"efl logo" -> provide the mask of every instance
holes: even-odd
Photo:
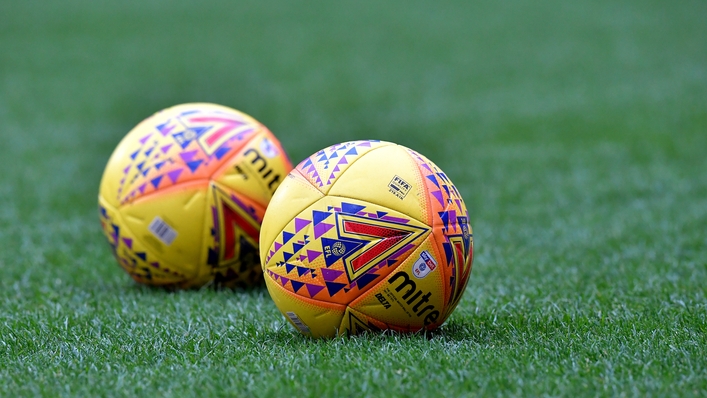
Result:
[[[425,277],[432,271],[437,267],[437,264],[431,255],[426,251],[422,251],[419,258],[413,266],[413,274],[416,278],[421,279]]]
[[[260,146],[261,152],[268,158],[273,158],[277,156],[278,156],[279,152],[277,148],[269,139],[265,138],[262,139]]]

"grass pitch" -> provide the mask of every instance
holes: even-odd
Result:
[[[86,1],[42,2],[9,0],[0,6],[0,395],[109,395],[142,396],[228,395],[377,396],[704,395],[707,390],[707,237],[707,47],[707,5],[702,1],[665,2],[645,0],[466,2],[427,3],[415,1],[311,2],[233,1]],[[127,131],[152,112],[179,102],[214,101],[245,111],[272,128],[296,162],[323,147],[345,140],[375,138],[397,142],[423,152],[447,172],[463,193],[470,211],[476,246],[474,269],[466,294],[447,324],[435,334],[364,336],[315,342],[300,336],[285,321],[262,288],[247,292],[190,291],[171,294],[133,285],[115,263],[100,232],[95,200],[101,172],[114,146]]]

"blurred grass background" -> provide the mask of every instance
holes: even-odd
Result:
[[[418,1],[301,2],[257,1],[28,1],[8,0],[0,3],[0,271],[0,395],[156,395],[240,393],[277,396],[294,390],[304,395],[491,395],[588,395],[701,394],[707,389],[705,300],[707,203],[707,4],[703,1],[535,1],[431,3]],[[298,336],[284,321],[265,292],[189,292],[170,294],[135,287],[116,265],[100,233],[96,212],[97,185],[109,154],[125,133],[151,113],[180,102],[217,102],[250,113],[277,134],[295,163],[317,150],[340,141],[375,138],[397,142],[423,152],[447,172],[462,192],[469,208],[477,247],[474,270],[463,302],[439,335],[366,337],[314,343]]]

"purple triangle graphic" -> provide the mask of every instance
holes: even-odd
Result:
[[[281,276],[280,279],[280,281],[283,287],[290,279],[283,276]]]
[[[444,206],[444,205],[443,197],[441,191],[437,190],[439,191],[434,191],[430,193],[439,201],[440,205]]]
[[[346,158],[344,157],[342,157],[337,164],[337,166],[340,165],[344,164],[348,164],[348,162]]]
[[[173,144],[170,144],[166,145],[162,147],[161,146],[161,151],[166,154],[169,150]]]
[[[313,297],[318,293],[326,287],[312,284],[306,284],[306,286],[307,290],[310,295],[310,297]]]
[[[180,157],[185,161],[183,162],[190,162],[197,153],[197,150],[193,150],[193,151],[184,152],[180,153]]]
[[[131,249],[132,249],[132,246],[133,240],[129,238],[122,238],[122,240],[127,247]]]
[[[282,246],[282,244],[278,242],[275,242],[274,244],[275,252],[277,252]]]
[[[333,173],[341,171],[340,170],[338,165],[336,166],[335,167],[332,172],[332,177],[333,175]]]
[[[142,184],[138,189],[142,195],[143,194],[144,194],[145,189],[147,184]]]
[[[307,250],[307,258],[310,263],[320,256],[323,253],[321,252],[311,250]]]
[[[296,233],[311,223],[311,221],[309,220],[299,218],[295,218],[295,231]]]
[[[140,143],[144,145],[151,136],[153,134],[151,133],[147,135],[141,139],[140,138]]]
[[[128,166],[123,170],[124,174],[127,174],[131,167],[130,165]]]
[[[327,282],[333,281],[345,272],[337,270],[323,268],[319,270],[323,271],[322,272],[322,275],[325,281],[329,281]]]
[[[170,126],[166,126],[167,124],[166,122],[165,124],[157,126],[158,129],[162,136],[165,136],[171,132],[175,127],[174,125]]]
[[[324,223],[320,223],[314,227],[315,237],[316,240],[335,226],[332,224]]]
[[[459,199],[455,199],[455,201],[457,205],[457,207],[461,210],[463,208],[462,205],[461,200]]]
[[[363,147],[371,147],[371,143],[369,141],[365,141],[360,143],[356,146]]]
[[[169,177],[173,184],[176,183],[176,182],[183,170],[184,169],[178,169],[170,172],[166,175]]]

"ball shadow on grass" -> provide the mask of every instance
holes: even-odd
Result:
[[[262,280],[252,285],[248,285],[242,284],[230,286],[212,282],[200,287],[182,288],[176,285],[169,285],[153,286],[139,283],[132,281],[127,281],[125,285],[125,290],[131,292],[141,294],[174,294],[182,292],[231,292],[235,294],[244,294],[261,293],[267,290],[264,282]]]
[[[296,339],[305,342],[340,340],[344,342],[365,340],[371,342],[409,341],[452,343],[462,343],[480,346],[501,346],[511,344],[518,340],[518,336],[537,335],[545,335],[552,332],[547,330],[553,326],[540,323],[540,321],[520,323],[514,321],[511,317],[501,318],[491,312],[471,316],[454,316],[438,329],[430,331],[424,330],[412,333],[397,332],[392,330],[370,331],[354,335],[342,335],[331,338],[313,339],[298,332],[283,319],[283,326],[272,332],[274,340],[285,340]]]

